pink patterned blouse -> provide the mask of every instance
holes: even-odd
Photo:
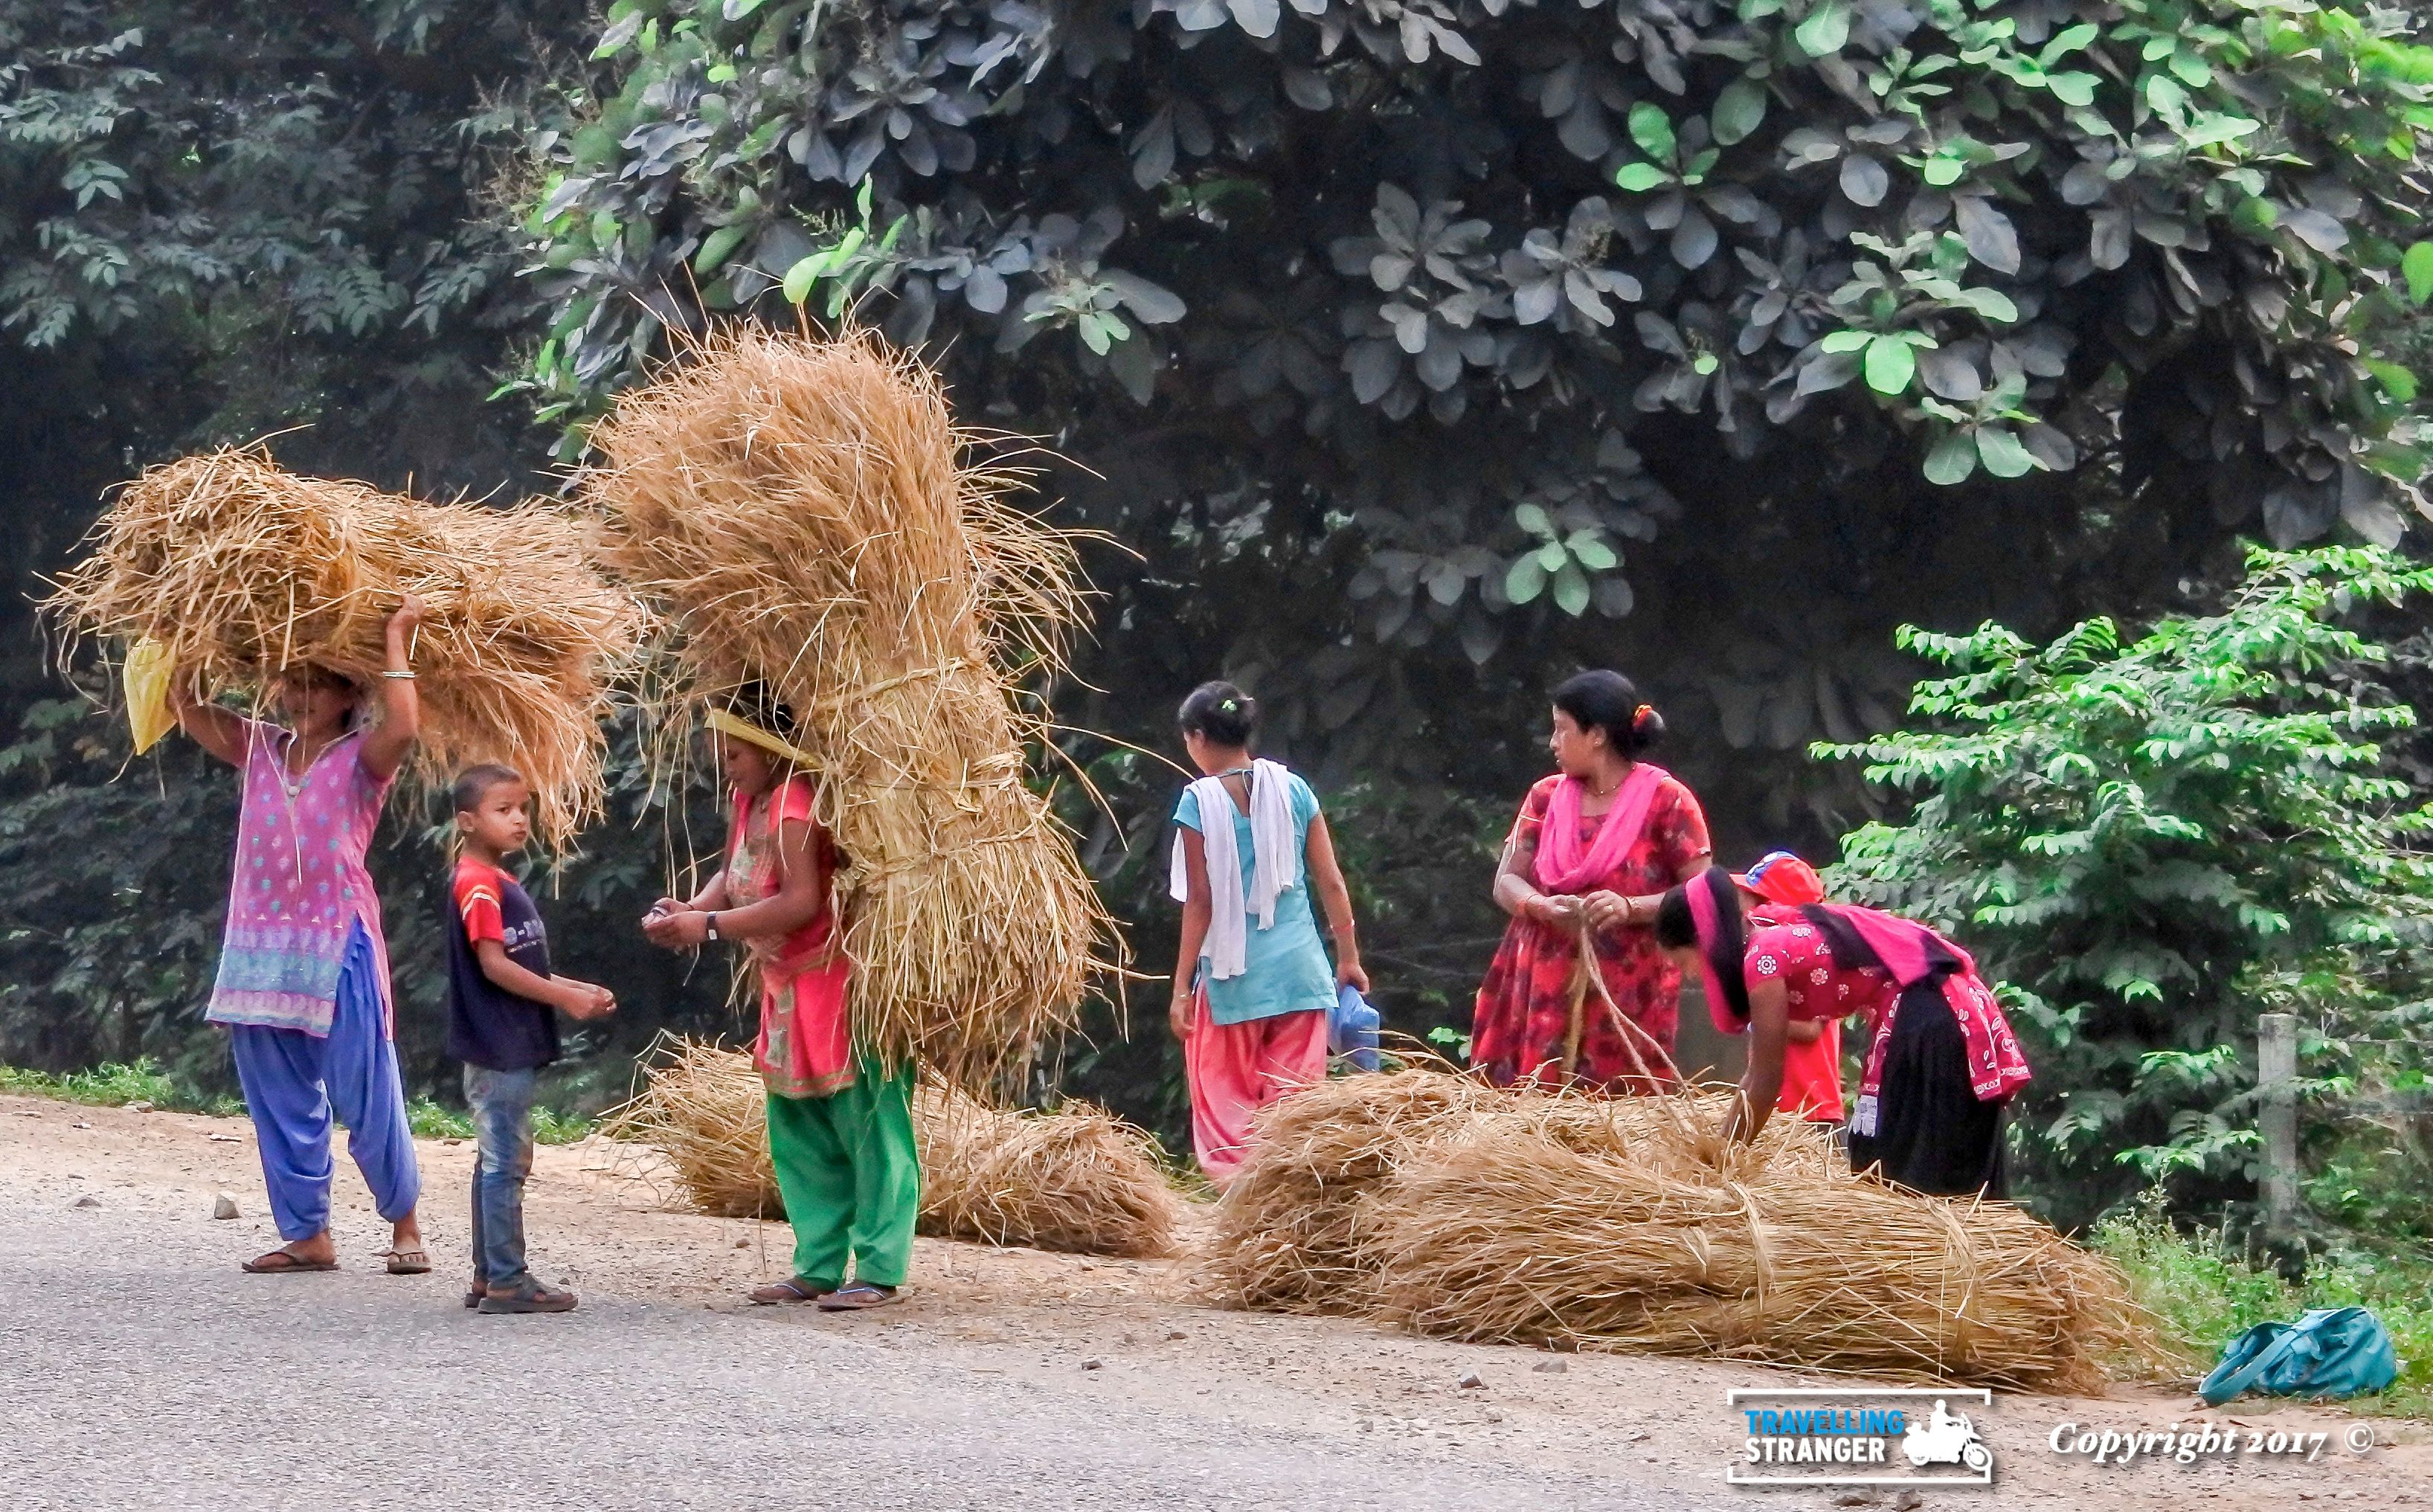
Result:
[[[222,957],[206,1017],[209,1022],[297,1029],[320,1038],[331,1032],[340,969],[350,933],[359,923],[367,932],[379,968],[378,991],[393,1034],[394,1015],[380,907],[365,862],[392,780],[374,778],[362,763],[363,733],[350,734],[327,747],[299,779],[287,773],[284,754],[296,737],[291,732],[264,722],[247,722],[242,805]]]

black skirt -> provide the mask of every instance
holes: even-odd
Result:
[[[1875,1166],[1880,1178],[1929,1195],[2005,1197],[2007,1191],[2001,1112],[2008,1099],[1980,1101],[1972,1090],[1964,1036],[1938,984],[1923,983],[1906,990],[1898,1000],[1879,1086],[1875,1133],[1861,1133],[1854,1119],[1849,1138],[1850,1168],[1863,1173]]]

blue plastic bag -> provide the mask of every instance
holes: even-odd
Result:
[[[1368,1003],[1356,988],[1347,984],[1340,987],[1335,1010],[1329,1015],[1330,1052],[1346,1058],[1355,1069],[1371,1073],[1380,1069],[1379,1043],[1382,1019],[1376,1009]]]
[[[2386,1327],[2366,1308],[2353,1307],[2309,1310],[2293,1323],[2271,1322],[2248,1330],[2226,1346],[2220,1362],[2200,1385],[2199,1393],[2209,1405],[2218,1406],[2248,1391],[2306,1399],[2345,1398],[2380,1391],[2391,1385],[2398,1371],[2394,1343]]]

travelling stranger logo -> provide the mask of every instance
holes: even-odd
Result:
[[[1750,1486],[1990,1485],[1994,1453],[1965,1407],[1990,1407],[1990,1390],[1931,1388],[1736,1389],[1727,1393],[1736,1433],[1727,1483]]]

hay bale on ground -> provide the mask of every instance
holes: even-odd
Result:
[[[1499,1092],[1464,1078],[1418,1071],[1331,1082],[1289,1096],[1263,1116],[1259,1145],[1222,1201],[1199,1284],[1216,1301],[1261,1310],[1365,1314],[1427,1333],[1472,1340],[1711,1355],[1870,1373],[2073,1390],[2100,1384],[2107,1361],[2152,1359],[2152,1334],[2114,1269],[2009,1204],[1947,1202],[1849,1176],[1824,1128],[1776,1118],[1753,1147],[1722,1147],[1723,1096],[1592,1099]]]
[[[261,699],[282,670],[312,663],[372,684],[385,664],[384,621],[408,591],[429,605],[415,649],[423,733],[408,774],[434,789],[474,760],[507,761],[532,779],[543,839],[560,847],[601,807],[608,680],[632,658],[646,625],[638,601],[596,571],[589,553],[590,525],[563,508],[534,502],[509,509],[422,502],[353,483],[289,475],[257,450],[223,450],[154,467],[123,488],[94,528],[92,555],[64,574],[46,606],[73,635],[160,641],[179,675],[196,678],[209,697],[232,692]]]
[[[1333,1079],[1289,1095],[1259,1113],[1254,1149],[1218,1203],[1210,1249],[1196,1279],[1200,1291],[1225,1306],[1298,1313],[1356,1314],[1366,1306],[1362,1195],[1389,1177],[1403,1159],[1435,1136],[1467,1123],[1500,1095],[1470,1079],[1417,1070]]]
[[[1470,1340],[1705,1355],[1876,1375],[1959,1381],[2021,1389],[2100,1390],[2107,1357],[2141,1353],[2146,1336],[2119,1274],[2032,1216],[2005,1203],[1938,1200],[1843,1173],[1753,1170],[1735,1180],[1698,1179],[1629,1155],[1564,1149],[1523,1126],[1441,1142],[1414,1155],[1363,1202],[1376,1316],[1431,1334]]]
[[[1145,1258],[1167,1256],[1176,1250],[1185,1207],[1158,1166],[1154,1139],[1091,1103],[1068,1100],[1047,1114],[993,1109],[951,1089],[924,1086],[916,1091],[914,1112],[923,1155],[922,1232],[996,1245]]]
[[[1089,976],[1120,947],[1066,834],[1025,781],[1024,744],[1045,739],[1039,713],[1018,703],[1018,684],[1060,667],[1061,637],[1079,611],[1074,562],[1066,540],[1001,502],[1006,478],[972,467],[935,377],[865,334],[825,343],[746,327],[714,338],[659,381],[626,393],[590,438],[604,460],[582,486],[606,518],[605,561],[635,589],[666,610],[679,630],[664,671],[672,730],[681,739],[699,705],[756,683],[772,688],[802,720],[801,746],[817,760],[823,817],[846,857],[840,879],[859,1042],[978,1092],[1025,1064],[1040,1040],[1072,1028]]]
[[[913,1113],[923,1169],[920,1233],[1010,1246],[1132,1257],[1162,1257],[1175,1250],[1185,1207],[1160,1171],[1154,1139],[1091,1104],[1072,1101],[1046,1114],[993,1109],[950,1089],[923,1086],[914,1091]],[[782,1217],[784,1210],[767,1150],[764,1088],[746,1053],[676,1039],[645,1075],[641,1094],[603,1119],[606,1133],[659,1148],[691,1206],[723,1217]]]

